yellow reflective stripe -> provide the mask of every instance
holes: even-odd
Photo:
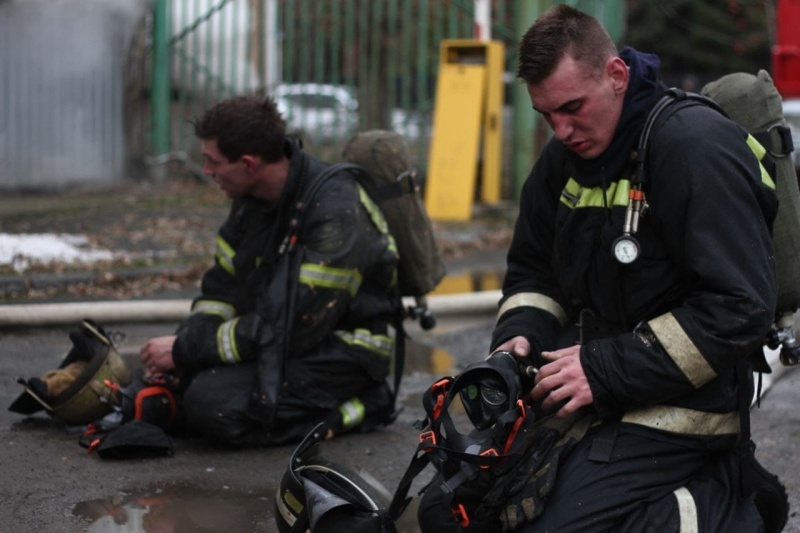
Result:
[[[562,191],[560,201],[570,208],[626,206],[628,202],[628,197],[631,184],[629,180],[621,180],[612,183],[605,189],[600,187],[588,188],[583,188],[572,178],[570,178]]]
[[[374,334],[368,330],[363,328],[359,328],[351,332],[343,330],[337,330],[332,333],[349,345],[361,347],[383,356],[391,356],[394,345],[394,339],[386,335],[378,334]]]
[[[235,332],[235,328],[239,319],[238,317],[232,320],[227,321],[220,325],[217,330],[217,346],[220,359],[223,363],[232,364],[242,362],[236,345]]]
[[[498,321],[503,314],[513,309],[520,307],[533,307],[547,312],[555,317],[561,326],[565,325],[567,318],[566,314],[562,307],[553,299],[545,295],[538,293],[519,293],[510,297],[503,303],[498,312],[497,319]]]
[[[393,252],[397,253],[396,243],[393,236],[390,234],[388,226],[382,211],[369,196],[359,183],[357,185],[360,201],[367,211],[371,219],[376,227],[380,232],[388,237],[388,249]]]
[[[234,259],[235,255],[235,251],[219,234],[216,238],[216,253],[215,257],[222,268],[231,275],[235,275]]]
[[[746,141],[751,150],[759,161],[763,158],[766,153],[766,150],[752,135],[748,134]]]
[[[348,291],[351,296],[355,296],[362,282],[362,277],[357,269],[344,269],[316,264],[306,263],[301,265],[299,281],[313,287],[317,286],[334,289],[339,289]]]
[[[577,207],[587,207],[626,206],[628,201],[628,194],[630,187],[630,182],[627,180],[620,180],[619,182],[610,184],[605,190],[600,187],[596,187],[589,189],[584,189],[580,197]]]
[[[672,313],[668,312],[648,322],[650,328],[657,338],[659,342],[671,358],[695,388],[698,388],[717,376],[717,374],[680,325]]]
[[[213,300],[197,300],[192,306],[191,315],[202,314],[216,315],[220,317],[224,320],[229,320],[235,316],[235,308],[226,302]]]
[[[276,507],[281,516],[291,528],[297,520],[297,516],[302,515],[304,508],[303,503],[287,488],[281,496],[280,486],[276,492],[275,500],[276,502]]]
[[[569,178],[563,190],[562,191],[560,201],[571,209],[576,206],[580,198],[582,188],[573,178]]]
[[[672,492],[677,501],[680,522],[679,533],[698,533],[699,531],[697,507],[694,498],[686,487],[681,487]]]
[[[685,435],[715,436],[720,435],[738,434],[740,427],[740,417],[738,412],[720,413],[706,412],[671,406],[651,406],[630,411],[622,417],[622,422],[635,424],[667,432]]]
[[[339,410],[342,417],[344,429],[349,429],[358,425],[363,421],[365,414],[365,408],[362,402],[357,398],[353,398],[345,402],[339,406]]]
[[[757,158],[759,162],[762,183],[772,189],[775,189],[775,183],[761,162],[766,153],[766,149],[751,135],[748,135],[746,143]]]

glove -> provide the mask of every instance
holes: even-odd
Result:
[[[551,416],[537,422],[532,428],[529,436],[517,436],[528,439],[522,459],[510,465],[503,463],[499,476],[484,498],[479,514],[498,512],[504,531],[511,531],[524,523],[532,521],[542,513],[544,504],[554,485],[560,463],[583,437],[589,428],[598,419],[594,413],[579,411],[566,418],[562,419]]]

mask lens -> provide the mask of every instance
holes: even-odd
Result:
[[[481,386],[481,396],[483,401],[487,404],[494,407],[504,405],[507,401],[508,396],[504,391],[490,383],[483,383]]]
[[[502,380],[489,377],[485,377],[481,380],[470,384],[460,391],[461,400],[465,410],[474,427],[480,430],[490,427],[498,417],[508,409],[508,392]]]

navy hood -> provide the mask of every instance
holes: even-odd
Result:
[[[609,181],[616,180],[625,170],[631,159],[631,153],[635,148],[648,113],[652,107],[664,92],[664,87],[658,80],[659,58],[653,54],[641,53],[627,46],[618,54],[629,67],[629,83],[624,99],[622,114],[614,134],[614,138],[608,148],[598,157],[588,160],[582,159],[572,152],[568,152],[575,169],[575,179],[585,187],[605,186]]]

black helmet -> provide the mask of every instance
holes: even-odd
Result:
[[[319,454],[317,445],[323,440],[324,428],[322,423],[314,428],[297,447],[291,457],[287,470],[283,476],[275,498],[276,523],[280,533],[297,533],[309,531],[320,533],[347,531],[351,533],[394,533],[396,529],[393,520],[389,517],[388,507],[391,496],[379,482],[365,473],[357,473],[348,467],[329,460]]]

